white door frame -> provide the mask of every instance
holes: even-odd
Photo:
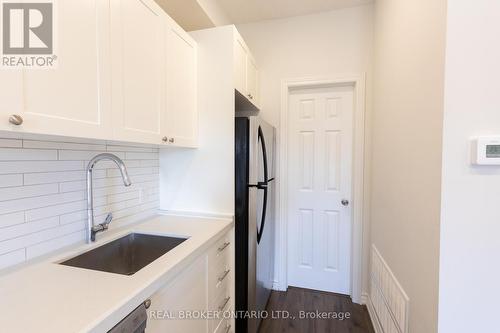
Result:
[[[356,303],[362,303],[363,246],[363,234],[364,180],[365,130],[365,74],[359,75],[348,75],[325,79],[324,78],[288,79],[282,81],[280,123],[279,134],[279,175],[278,179],[279,193],[277,197],[278,231],[278,250],[280,261],[275,288],[285,291],[288,287],[288,242],[286,221],[288,220],[288,190],[287,186],[288,164],[287,148],[288,134],[288,101],[291,88],[308,88],[321,86],[352,85],[354,90],[354,126],[352,196],[353,213],[352,218],[351,278],[351,299]]]

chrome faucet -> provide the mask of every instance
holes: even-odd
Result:
[[[90,243],[95,241],[95,237],[97,233],[107,230],[113,217],[111,213],[108,214],[104,222],[96,226],[94,224],[93,194],[93,170],[97,162],[104,160],[111,160],[118,166],[125,186],[127,187],[131,185],[131,182],[124,163],[120,158],[115,155],[108,153],[102,153],[91,159],[87,167],[87,210],[88,218],[86,232],[86,242]]]

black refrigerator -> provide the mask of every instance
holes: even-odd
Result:
[[[271,291],[274,279],[275,227],[275,158],[276,132],[275,128],[258,117],[236,117],[235,122],[235,138],[236,142],[235,161],[236,176],[235,189],[235,261],[236,272],[235,305],[237,313],[241,311],[261,311],[265,310]],[[239,315],[236,320],[236,333],[256,333],[262,320]]]

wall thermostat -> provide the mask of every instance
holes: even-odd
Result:
[[[479,137],[472,139],[472,164],[477,165],[496,165],[500,166],[500,136],[490,136],[486,137]]]

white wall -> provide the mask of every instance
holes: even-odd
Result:
[[[304,16],[258,22],[249,24],[237,25],[238,30],[246,42],[255,58],[260,71],[260,94],[263,118],[274,125],[279,127],[279,118],[281,98],[281,80],[291,78],[318,77],[325,78],[334,77],[344,74],[357,74],[368,73],[369,79],[371,75],[372,47],[372,6],[368,5]]]
[[[500,266],[498,262],[500,249],[500,167],[472,167],[469,163],[469,138],[478,135],[500,135],[500,125],[500,45],[497,40],[500,33],[500,2],[485,0],[470,1],[459,0],[448,2],[448,32],[446,68],[445,112],[444,119],[441,240],[439,319],[439,333],[491,332],[498,330],[498,301],[500,297]]]
[[[160,153],[160,166],[161,209],[173,211],[182,211],[234,215],[234,98],[233,71],[232,26],[217,28],[192,33],[193,38],[198,42],[199,71],[198,80],[198,106],[200,114],[199,121],[199,149],[162,149]]]
[[[33,135],[26,135],[30,139],[21,139],[19,134],[0,133],[0,269],[14,265],[69,245],[83,242],[85,238],[84,229],[87,217],[86,204],[86,174],[85,169],[89,160],[94,156],[103,152],[112,152],[125,161],[133,186],[124,188],[119,171],[112,162],[104,161],[96,165],[94,191],[96,222],[101,224],[109,211],[115,215],[110,228],[120,227],[152,215],[156,213],[159,205],[159,168],[158,149],[144,145],[129,145],[121,143],[92,140],[61,138],[48,140],[44,137]]]
[[[438,305],[439,245],[441,167],[441,144],[443,111],[446,14],[446,0],[434,0],[404,1],[399,0],[377,0],[375,7],[375,35],[374,102],[372,122],[372,152],[371,239],[410,298],[409,330],[413,333],[431,333],[437,331]]]
[[[236,26],[255,58],[260,71],[260,96],[262,108],[261,116],[279,129],[281,102],[281,84],[283,79],[300,78],[334,78],[345,75],[361,75],[366,74],[367,82],[366,92],[367,124],[370,120],[372,65],[372,43],[373,7],[368,5],[310,15],[240,25]],[[366,278],[368,252],[366,250],[363,270]],[[281,265],[279,259],[283,257],[278,250],[276,264],[276,272]],[[368,243],[368,226],[365,225],[365,243]],[[367,278],[363,282],[363,291],[367,290]],[[282,240],[278,238],[278,248],[282,248],[279,244]],[[369,152],[369,142],[366,142],[367,150]],[[367,128],[367,136],[369,136],[369,126]],[[366,200],[366,209],[370,200]],[[277,230],[277,236],[281,231]]]

